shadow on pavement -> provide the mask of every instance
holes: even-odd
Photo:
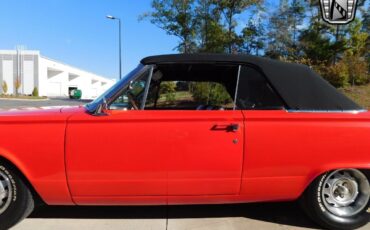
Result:
[[[200,205],[178,206],[137,206],[115,207],[85,207],[77,206],[73,207],[55,206],[44,206],[37,209],[29,218],[41,218],[86,219],[163,219],[167,218],[172,219],[202,218],[240,217],[273,223],[298,227],[313,228],[317,228],[317,225],[310,221],[301,210],[297,203],[262,203],[246,204],[224,205]]]

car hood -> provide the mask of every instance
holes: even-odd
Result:
[[[43,107],[35,108],[37,107],[31,108],[32,107],[25,108],[2,110],[0,112],[0,122],[28,121],[58,121],[65,120],[71,115],[78,112],[84,112],[85,108],[82,106],[55,106],[51,107]]]

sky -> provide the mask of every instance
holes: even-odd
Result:
[[[148,20],[138,21],[139,16],[146,12],[151,11],[151,0],[0,0],[0,50],[14,49],[18,45],[26,46],[30,50],[39,50],[43,56],[113,79],[118,79],[118,22],[113,20],[105,19],[108,14],[121,18],[122,24],[122,53],[123,75],[136,67],[141,59],[150,55],[176,53],[175,47],[178,43],[178,38],[168,35],[164,31],[152,24]],[[239,23],[237,30],[241,30],[248,20],[250,13],[238,15],[236,19]],[[278,0],[265,0],[265,6],[269,13],[278,7]]]
[[[121,18],[122,24],[122,61],[124,74],[136,67],[142,58],[151,55],[170,53],[177,53],[174,49],[178,41],[175,37],[167,35],[165,31],[158,28],[147,20],[142,22],[138,20],[139,15],[151,10],[150,0],[0,0],[0,50],[14,49],[18,45],[24,45],[29,50],[39,50],[43,56],[110,78],[118,79],[118,21],[109,20],[104,17],[108,14]]]

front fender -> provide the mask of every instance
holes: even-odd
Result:
[[[69,191],[66,178],[64,150],[64,146],[66,123],[66,119],[68,115],[63,114],[58,110],[52,110],[45,112],[38,111],[26,112],[15,114],[11,113],[1,114],[0,119],[0,156],[6,159],[14,165],[24,176],[43,200],[48,204],[61,205],[73,204]]]

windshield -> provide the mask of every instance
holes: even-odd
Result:
[[[130,79],[131,79],[136,75],[141,72],[146,70],[148,67],[141,64],[140,63],[137,67],[120,80],[109,89],[100,96],[90,103],[86,104],[85,107],[89,112],[94,112],[97,108],[104,100],[108,100],[118,92],[127,84],[129,83]]]

